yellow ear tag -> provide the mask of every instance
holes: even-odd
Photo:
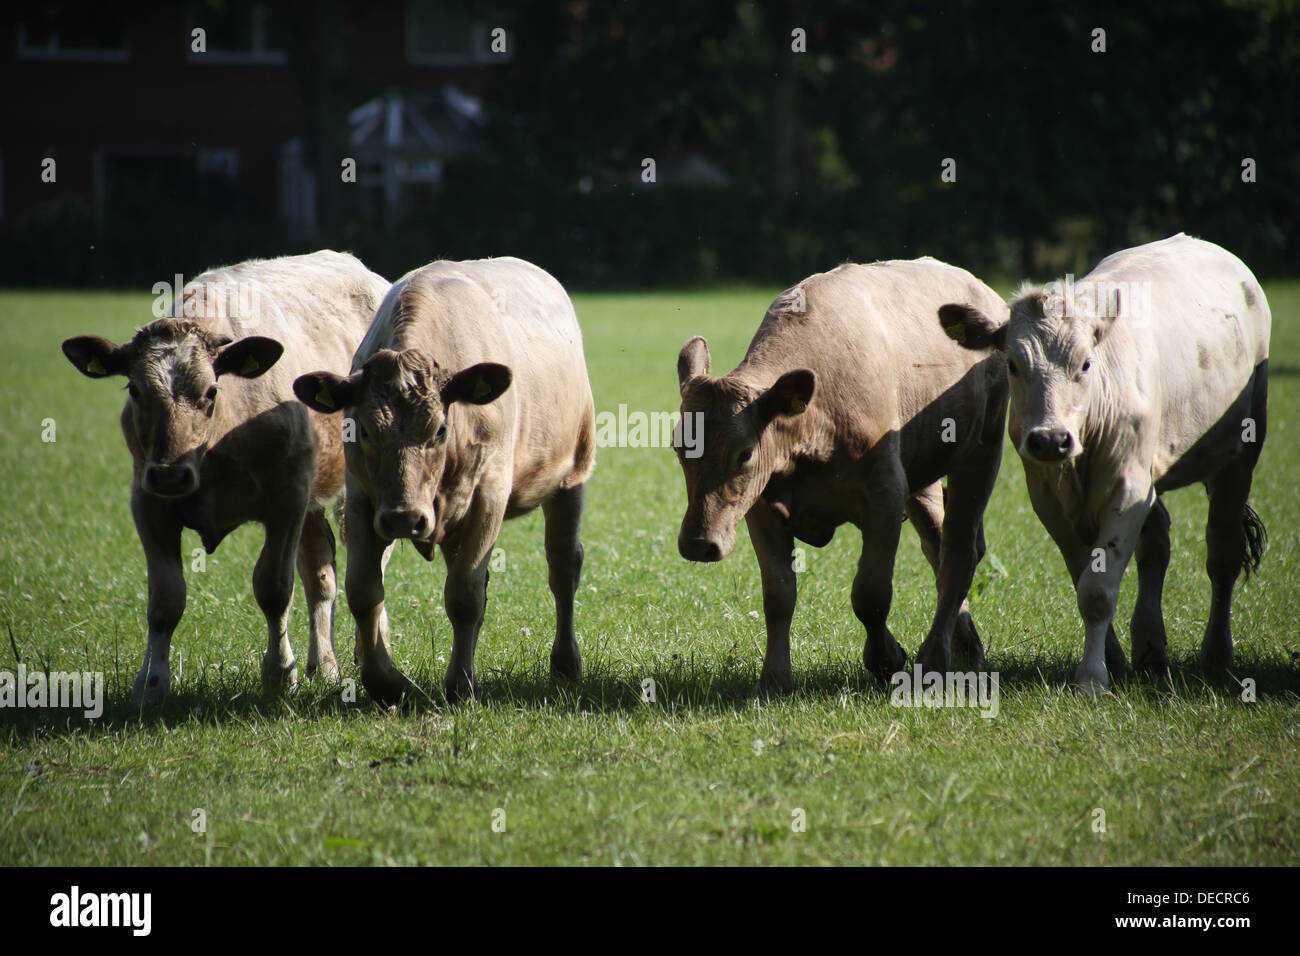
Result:
[[[790,405],[790,409],[792,414],[800,413],[805,410],[806,404],[801,400],[797,398],[792,398]]]
[[[316,394],[315,399],[317,403],[332,409],[336,407],[333,397],[326,387],[322,387]]]
[[[480,378],[477,382],[474,390],[473,397],[476,400],[483,398],[491,392],[491,386],[484,380]]]
[[[89,361],[86,367],[88,372],[103,375],[107,375],[107,370],[98,357],[94,356]]]
[[[240,370],[240,375],[247,376],[259,370],[260,366],[255,357],[249,356],[243,365]]]

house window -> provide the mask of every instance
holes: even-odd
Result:
[[[254,215],[257,209],[256,201],[245,193],[238,178],[240,157],[238,149],[227,147],[191,150],[183,148],[117,147],[96,151],[96,186],[97,220],[100,225],[126,231],[147,230],[162,219],[175,223],[198,223],[215,216],[225,221]]]
[[[187,58],[192,63],[225,64],[274,65],[288,62],[283,26],[269,5],[241,0],[218,2],[207,1],[191,5],[188,21]],[[194,51],[194,29],[204,30],[205,52]]]
[[[467,4],[448,0],[408,0],[406,21],[407,55],[409,63],[422,66],[442,66],[508,62],[513,56],[513,38],[506,31],[504,52],[493,52],[493,31],[498,28],[506,29],[504,18],[486,19],[482,13],[472,13]]]
[[[86,2],[38,3],[19,15],[17,58],[31,60],[50,60],[54,59],[111,62],[125,61],[128,57],[123,20],[112,4]]]

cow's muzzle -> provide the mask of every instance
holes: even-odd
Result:
[[[159,497],[174,498],[191,494],[199,488],[199,478],[197,470],[192,464],[153,464],[146,465],[142,478],[142,487],[145,492]]]
[[[705,535],[689,535],[683,530],[678,539],[678,546],[681,556],[690,561],[711,563],[720,561],[729,554],[732,549],[727,543]]]
[[[1042,462],[1059,462],[1071,457],[1076,453],[1078,446],[1073,436],[1068,430],[1040,428],[1031,430],[1026,434],[1022,444],[1022,454],[1031,459]]]
[[[429,509],[418,507],[380,510],[375,514],[374,529],[379,536],[388,540],[395,540],[401,538],[408,538],[416,540],[426,540],[433,534],[435,523],[433,514]]]

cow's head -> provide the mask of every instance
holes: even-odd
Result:
[[[1069,461],[1082,453],[1086,417],[1099,377],[1095,368],[1097,348],[1110,329],[1119,304],[1117,300],[1104,309],[1077,312],[1062,306],[1059,298],[1035,291],[1023,293],[1010,302],[1008,317],[992,318],[969,304],[947,304],[939,309],[939,320],[947,335],[968,349],[998,349],[1006,353],[1010,390],[1010,413],[1020,432],[1018,452],[1026,460],[1045,463]]]
[[[674,442],[685,476],[688,504],[678,539],[679,552],[688,560],[709,562],[724,559],[734,548],[737,526],[766,487],[773,474],[787,464],[790,455],[793,420],[805,411],[814,394],[815,374],[809,369],[794,369],[784,373],[767,389],[753,388],[726,377],[710,378],[707,342],[700,336],[689,340],[679,354],[678,365],[682,417],[697,416],[702,452],[696,457],[688,456],[682,442]]]
[[[127,343],[120,346],[98,336],[80,336],[63,341],[62,351],[77,369],[92,379],[119,375],[127,377],[128,403],[123,423],[141,457],[140,485],[144,492],[164,498],[182,497],[199,489],[201,460],[213,437],[213,424],[220,392],[219,381],[225,374],[254,379],[275,365],[284,350],[276,340],[255,336],[233,341],[186,319],[164,318],[145,326]]]
[[[370,495],[374,508],[374,532],[384,539],[410,538],[421,542],[433,540],[437,524],[435,500],[446,464],[448,447],[457,437],[449,434],[449,407],[456,402],[484,405],[493,402],[509,388],[513,376],[508,366],[483,362],[454,373],[439,366],[430,356],[415,348],[399,352],[383,348],[370,357],[358,371],[347,378],[323,371],[300,376],[293,385],[296,396],[313,410],[325,413],[348,412],[355,425],[355,434],[347,445],[348,465]]]

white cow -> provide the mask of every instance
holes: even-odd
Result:
[[[1259,283],[1241,260],[1214,244],[1180,234],[1110,255],[1080,282],[1021,294],[1010,303],[1010,320],[994,319],[969,304],[947,304],[938,311],[942,326],[969,349],[1001,349],[1007,354],[1011,391],[1008,431],[1021,456],[1034,509],[1062,552],[1073,580],[1085,629],[1085,653],[1073,679],[1077,689],[1098,694],[1108,687],[1107,671],[1124,665],[1112,625],[1122,573],[1136,550],[1140,589],[1130,627],[1134,666],[1162,674],[1168,667],[1160,596],[1170,555],[1169,516],[1159,496],[1168,490],[1203,481],[1209,493],[1207,570],[1212,586],[1212,604],[1201,650],[1201,667],[1218,671],[1232,664],[1230,606],[1237,575],[1257,570],[1266,541],[1264,525],[1246,500],[1265,436],[1270,310]]]

